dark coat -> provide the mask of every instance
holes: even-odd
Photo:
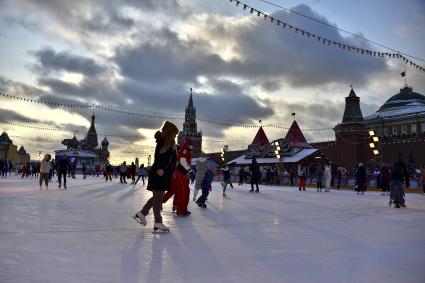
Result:
[[[253,160],[251,165],[249,169],[250,170],[252,175],[251,174],[251,179],[258,180],[260,179],[261,175],[260,169],[258,163],[254,160]]]
[[[56,163],[56,167],[55,165],[57,171],[60,172],[64,172],[66,173],[70,167],[70,164],[67,158],[62,158]]]
[[[156,145],[154,158],[154,162],[149,172],[147,189],[151,191],[168,191],[170,187],[170,183],[175,167],[176,169],[176,164],[177,156],[175,148],[169,148],[165,153],[160,153],[160,149],[164,142],[160,140],[158,140]],[[164,170],[163,176],[159,176],[156,172],[160,169]]]
[[[367,181],[366,174],[367,176],[365,168],[363,166],[359,166],[356,177],[358,185],[362,185],[366,183]]]

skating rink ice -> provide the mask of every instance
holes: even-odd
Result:
[[[16,282],[64,283],[99,282],[200,283],[253,282],[266,283],[307,282],[340,283],[344,282],[425,283],[425,197],[421,194],[407,194],[407,209],[388,208],[388,197],[375,192],[359,196],[350,191],[337,191],[317,193],[312,189],[300,193],[297,188],[261,186],[261,194],[249,193],[249,186],[228,188],[228,197],[223,198],[220,184],[214,182],[207,209],[199,208],[190,200],[191,217],[172,216],[170,203],[165,204],[163,215],[165,224],[170,226],[172,232],[165,234],[152,234],[153,214],[148,215],[148,225],[142,228],[131,217],[151,195],[144,187],[118,184],[117,179],[107,183],[100,178],[68,180],[68,190],[58,190],[56,182],[52,183],[48,191],[38,189],[37,181],[29,179],[23,180],[14,177],[0,181],[0,283]]]

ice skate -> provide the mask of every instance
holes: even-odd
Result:
[[[361,192],[361,195],[364,195],[364,192]]]
[[[61,189],[61,183],[59,183],[58,188]]]
[[[162,223],[155,223],[154,226],[154,232],[157,232],[158,230],[162,232],[168,232],[171,230]]]
[[[393,203],[392,200],[390,200],[388,206],[391,207],[392,207]]]
[[[226,197],[227,196],[226,193],[223,192],[223,197]]]
[[[254,191],[257,193],[259,193],[259,190]]]
[[[401,203],[400,206],[404,208],[408,208],[407,207],[405,203]]]
[[[147,222],[145,217],[140,211],[138,212],[133,216],[132,216],[137,222],[143,226],[144,226],[148,223]]]

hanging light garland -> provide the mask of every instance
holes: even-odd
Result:
[[[159,115],[155,115],[137,112],[124,111],[113,107],[100,105],[96,104],[68,104],[37,99],[0,93],[0,96],[6,98],[29,103],[33,103],[46,105],[54,107],[58,107],[78,109],[94,109],[104,111],[112,112],[125,115],[130,116],[141,118],[145,118],[161,120],[177,120],[184,121],[184,117],[173,116]],[[257,123],[232,122],[230,121],[219,121],[210,119],[202,118],[197,118],[196,120],[202,123],[223,126],[227,127],[246,128],[258,128],[259,124]],[[276,124],[260,124],[264,128],[275,128],[285,130],[289,130],[290,126],[284,126]],[[302,129],[302,131],[309,132],[326,131],[333,130],[333,127],[328,127],[324,128],[320,128]]]
[[[398,52],[399,53],[383,52],[375,51],[352,46],[347,44],[331,40],[322,36],[316,34],[297,27],[291,25],[279,19],[275,18],[252,7],[242,1],[236,0],[230,0],[231,3],[234,2],[236,3],[236,7],[242,7],[242,10],[249,10],[251,14],[255,14],[259,17],[265,20],[269,19],[272,24],[276,23],[276,26],[281,26],[283,29],[297,34],[303,38],[309,39],[330,47],[334,47],[344,51],[347,51],[351,53],[364,55],[365,56],[371,56],[383,58],[396,58],[402,60],[405,64],[409,65],[419,71],[425,72],[425,68],[417,64]]]

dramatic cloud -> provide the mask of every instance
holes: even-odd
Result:
[[[33,52],[34,57],[38,60],[38,64],[34,68],[44,74],[57,71],[65,71],[79,73],[91,76],[95,76],[105,71],[105,67],[98,64],[92,59],[81,56],[75,55],[65,52],[56,52],[51,48],[46,48]]]

